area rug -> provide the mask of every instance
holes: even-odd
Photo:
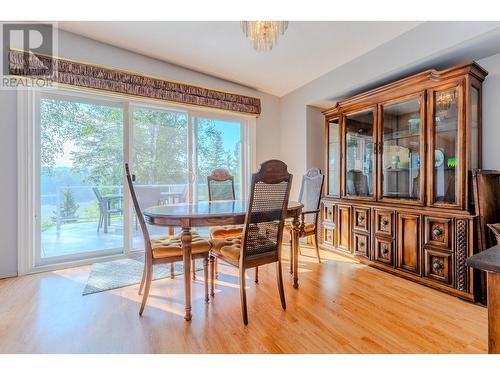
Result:
[[[82,295],[87,295],[128,286],[138,284],[141,282],[144,264],[142,258],[131,258],[123,259],[107,262],[93,264],[89,276],[88,280]],[[153,280],[157,280],[170,277],[170,264],[153,265]],[[181,275],[183,272],[183,266],[181,262],[174,263],[174,275]],[[197,270],[202,270],[199,264],[197,260]]]

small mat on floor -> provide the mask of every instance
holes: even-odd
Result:
[[[87,295],[137,284],[141,282],[144,265],[144,259],[142,258],[131,258],[93,264],[89,276],[88,280],[82,295]],[[153,265],[153,280],[156,280],[170,277],[170,264]],[[183,272],[183,266],[181,262],[174,263],[174,275],[181,275]],[[197,270],[200,270],[198,260],[197,262]]]

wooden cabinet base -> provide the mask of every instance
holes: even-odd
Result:
[[[356,257],[359,261],[386,271],[468,300],[479,300],[477,277],[477,272],[465,266],[465,260],[475,254],[474,217],[468,213],[427,207],[417,207],[401,206],[379,202],[348,202],[344,199],[326,198],[322,199],[322,204],[337,212],[334,221],[322,223],[322,231],[332,230],[333,238],[343,238],[342,242],[323,241],[323,248],[330,250],[339,250]]]

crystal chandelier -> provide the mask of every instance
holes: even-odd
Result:
[[[288,21],[242,21],[241,25],[243,32],[251,42],[255,50],[259,52],[265,52],[270,51],[277,42],[279,37],[284,34],[288,26]]]

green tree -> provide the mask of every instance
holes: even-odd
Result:
[[[116,107],[75,102],[69,100],[49,99],[41,99],[41,152],[42,166],[44,173],[50,174],[54,172],[55,161],[64,153],[64,149],[69,143],[72,148],[71,156],[73,163],[72,172],[77,172],[84,179],[82,182],[94,185],[121,185],[123,181],[123,109]],[[133,113],[134,169],[139,184],[187,184],[188,150],[187,144],[188,126],[188,117],[184,112],[164,111],[145,109],[135,109]],[[216,121],[209,119],[197,119],[196,156],[198,181],[204,181],[207,175],[215,168],[228,168],[235,176],[239,174],[240,145],[233,150],[225,150],[222,134],[216,125]]]
[[[61,221],[66,222],[77,221],[77,213],[79,206],[76,201],[75,195],[72,189],[68,187],[61,191],[62,197],[60,204],[60,215]],[[57,214],[54,210],[52,220],[55,223],[57,220]]]
[[[183,113],[156,111],[138,109],[134,111],[134,153],[135,157],[134,172],[137,176],[137,181],[146,184],[178,184],[186,182],[188,157],[187,152],[187,116]]]
[[[74,145],[71,155],[73,159],[73,166],[76,172],[82,172],[87,175],[86,182],[98,185],[99,184],[122,184],[123,124],[123,110],[115,107],[74,102],[70,101],[53,99],[42,99],[40,112],[41,120],[41,160],[42,166],[47,173],[51,173],[56,159],[64,153],[64,145],[71,141]]]
[[[203,181],[215,168],[228,168],[226,151],[223,144],[222,134],[220,130],[216,128],[214,121],[206,119],[200,120],[198,122],[197,153],[197,168],[198,180]]]

